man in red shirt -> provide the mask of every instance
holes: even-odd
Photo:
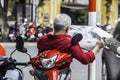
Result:
[[[67,34],[69,27],[71,24],[71,19],[68,15],[64,14],[59,14],[57,15],[56,16],[54,22],[54,34],[49,34],[44,36],[39,39],[37,43],[37,47],[39,51],[39,53],[47,50],[51,50],[56,49],[62,52],[68,52],[70,51],[73,57],[74,58],[75,58],[83,64],[88,64],[92,62],[93,62],[93,61],[95,58],[95,53],[97,53],[103,46],[103,42],[101,42],[101,41],[97,43],[93,50],[92,50],[88,52],[84,52],[80,46],[79,44],[73,45],[71,43],[72,38],[71,36]]]

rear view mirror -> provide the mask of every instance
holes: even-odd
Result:
[[[21,36],[17,36],[16,39],[16,49],[19,49],[24,47],[24,42]]]
[[[71,42],[74,46],[76,44],[80,41],[81,41],[83,37],[82,34],[78,33],[75,35],[74,35],[71,41]]]
[[[28,49],[24,48],[24,42],[21,36],[17,36],[16,39],[16,49],[21,52],[27,52],[27,50]]]

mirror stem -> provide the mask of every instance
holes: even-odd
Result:
[[[10,58],[12,58],[12,54],[18,49],[16,49],[10,54]]]
[[[31,55],[27,53],[26,54],[30,57],[30,61],[31,59]]]

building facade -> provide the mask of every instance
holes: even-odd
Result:
[[[115,21],[118,17],[118,0],[102,0],[101,3],[101,24],[109,24],[113,26],[115,23]]]
[[[25,19],[29,24],[29,22],[33,22],[33,13],[34,15],[33,10],[34,10],[33,7],[33,2],[35,1],[31,0],[22,0],[18,3],[16,3],[15,8],[15,18],[18,24],[20,23],[24,23]]]
[[[38,9],[38,23],[40,23],[41,25],[41,23],[45,25],[50,24],[54,23],[53,22],[54,16],[59,13],[60,13],[61,9],[60,8],[62,0],[43,0],[43,5],[39,6]]]
[[[38,11],[38,23],[42,23],[46,25],[47,24],[52,24],[53,22],[54,16],[59,13],[65,13],[69,15],[69,17],[70,15],[72,19],[72,23],[75,24],[87,24],[88,20],[87,22],[88,15],[87,17],[88,13],[88,0],[86,0],[86,3],[84,0],[80,0],[85,2],[84,4],[79,2],[81,1],[79,0],[45,0],[43,1],[44,5],[43,6],[39,6]]]
[[[88,23],[88,10],[89,0],[44,0],[44,6],[40,7],[42,6],[39,7],[38,12],[38,23],[46,23],[44,24],[52,23],[55,15],[59,13],[66,13],[72,17],[72,23],[74,24],[83,25],[87,25]],[[107,24],[114,25],[115,20],[118,18],[118,14],[120,11],[118,8],[118,0],[97,0],[96,3],[97,4],[96,9],[97,17],[96,15],[97,19],[95,20],[101,24]]]
[[[19,3],[15,4],[15,8],[13,13],[10,13],[15,16],[15,21],[16,19],[17,23],[22,23],[26,21],[26,19],[28,23],[30,22],[34,22],[36,24],[40,24],[42,23],[46,25],[48,24],[52,24],[53,22],[54,16],[59,13],[66,13],[72,17],[72,23],[75,24],[81,25],[81,24],[83,25],[88,23],[88,10],[89,0],[19,0]],[[96,6],[97,12],[97,22],[101,23],[102,24],[109,24],[114,25],[114,21],[118,18],[118,13],[119,15],[120,11],[118,4],[118,0],[98,0],[96,1],[97,3],[97,8]],[[2,1],[3,4],[4,2],[4,0],[0,0]],[[9,10],[11,10],[10,8]],[[120,1],[119,2],[120,4]]]

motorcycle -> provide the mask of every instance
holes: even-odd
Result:
[[[15,26],[10,26],[9,30],[9,34],[8,35],[9,41],[11,41],[12,42],[16,40],[16,30]]]
[[[22,70],[16,67],[17,64],[15,59],[5,58],[1,59],[0,60],[1,64],[0,65],[0,73],[1,71],[0,76],[0,80],[23,80],[23,74]]]
[[[44,29],[42,24],[38,25],[36,29],[37,31],[36,36],[36,40],[37,40],[44,35]]]
[[[120,80],[120,66],[119,62],[120,56],[120,42],[115,38],[105,38],[103,39],[105,43],[105,47],[103,48],[102,59],[102,80]]]
[[[41,24],[39,25],[38,25],[36,30],[37,30],[36,36],[36,40],[37,40],[44,35],[48,34],[52,34],[53,30],[51,26],[52,25],[43,26],[45,25]]]
[[[34,24],[35,23],[31,23],[28,25],[27,36],[27,40],[30,41],[36,41],[36,32],[37,34],[36,28]]]
[[[44,30],[44,33],[47,34],[51,34],[53,32],[53,28],[49,25],[47,25]]]
[[[20,23],[22,24],[18,25],[18,33],[25,41],[27,39],[26,32],[26,24],[24,23]]]
[[[71,54],[65,53],[63,53],[57,50],[50,50],[40,53],[41,54],[34,57],[30,58],[32,57],[27,53],[27,49],[25,47],[24,49],[24,44],[23,40],[20,36],[16,38],[16,44],[17,44],[16,48],[18,49],[15,49],[26,54],[29,56],[30,60],[29,62],[23,63],[22,62],[22,66],[24,64],[25,66],[28,65],[32,65],[33,69],[34,70],[30,70],[31,75],[34,76],[34,80],[70,80],[71,78],[71,68],[70,70],[69,66],[72,61],[72,57]],[[70,42],[74,45],[83,38],[81,37],[82,35],[80,34],[78,34],[72,38],[72,42]]]
[[[21,69],[20,70],[19,66],[26,66],[29,64],[25,62],[21,63],[23,62],[19,62],[11,56],[13,56],[13,52],[14,54],[16,50],[21,51],[24,53],[25,52],[26,52],[24,48],[22,46],[24,44],[22,43],[18,40],[21,40],[22,39],[23,41],[22,37],[20,38],[16,37],[16,41],[19,41],[19,42],[16,42],[17,46],[16,44],[16,49],[14,50],[10,53],[10,57],[6,57],[6,51],[4,47],[0,44],[0,80],[23,80],[23,73]],[[21,49],[21,47],[22,47],[24,49]]]

